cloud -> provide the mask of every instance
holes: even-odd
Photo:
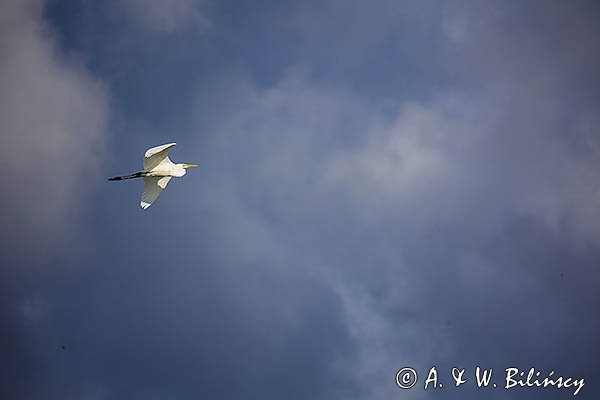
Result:
[[[0,332],[16,368],[11,377],[26,377],[13,393],[54,394],[56,398],[83,397],[87,391],[113,398],[157,397],[304,398],[387,398],[402,395],[418,398],[443,395],[419,390],[399,392],[393,381],[398,368],[412,365],[421,373],[433,365],[446,370],[453,366],[537,367],[575,374],[584,367],[591,381],[599,326],[593,318],[597,301],[597,197],[595,181],[598,159],[596,95],[589,80],[588,61],[595,65],[594,56],[574,50],[571,42],[552,27],[560,13],[568,16],[565,29],[592,44],[596,27],[587,18],[580,33],[575,10],[466,7],[450,12],[431,3],[378,19],[395,1],[347,8],[333,1],[324,18],[311,12],[292,17],[298,29],[315,32],[307,41],[327,49],[327,56],[263,81],[225,69],[198,82],[195,105],[172,99],[184,118],[173,127],[167,122],[143,136],[143,141],[161,143],[164,136],[179,132],[177,158],[200,161],[202,167],[170,187],[150,214],[133,213],[117,190],[139,195],[135,186],[116,190],[95,208],[99,251],[80,254],[89,241],[72,242],[73,253],[62,258],[76,273],[48,274],[36,279],[3,279],[2,303],[14,305],[1,315],[16,328]],[[43,70],[69,72],[81,90],[95,88],[88,74],[62,59],[66,56],[54,48]],[[338,57],[331,45],[343,46],[342,62],[369,67],[355,75],[334,62],[329,67],[345,79],[325,80],[318,66]],[[61,116],[90,115],[84,95]],[[442,70],[450,82],[403,68],[411,60],[429,73]],[[509,16],[522,14],[528,22],[534,16],[546,24],[511,26]],[[70,183],[63,191],[85,198],[95,185],[80,186]],[[279,57],[320,53],[305,42]],[[454,398],[475,397],[482,392],[466,390],[442,393]],[[548,398],[549,393],[514,392],[513,398]],[[135,149],[142,134],[133,134],[134,140],[123,135],[122,146]],[[72,351],[58,357],[51,349],[66,341]],[[52,208],[70,213],[69,195]],[[340,40],[348,25],[359,42]],[[398,13],[413,22],[396,29]],[[22,204],[32,204],[35,197],[21,191]],[[377,78],[387,87],[364,90]],[[418,96],[402,84],[417,81]],[[22,239],[17,243],[30,249],[40,245]]]
[[[519,78],[475,91],[470,89],[441,91],[428,101],[400,103],[390,117],[356,93],[342,88],[324,86],[294,71],[271,88],[258,89],[245,82],[242,89],[227,88],[223,91],[235,94],[235,107],[226,107],[228,117],[212,126],[212,140],[198,145],[206,148],[207,176],[214,204],[238,205],[218,216],[214,232],[236,225],[239,215],[249,216],[260,227],[258,236],[224,234],[218,237],[237,249],[266,249],[259,267],[282,265],[301,269],[336,294],[352,347],[335,359],[336,368],[342,368],[367,398],[386,398],[395,392],[392,375],[399,366],[415,364],[423,368],[464,360],[474,363],[527,362],[526,357],[538,359],[541,365],[553,368],[545,352],[549,344],[572,336],[567,327],[577,323],[554,293],[559,289],[559,270],[585,268],[589,260],[570,266],[573,246],[597,242],[592,230],[582,234],[581,226],[595,226],[595,195],[586,188],[595,186],[592,172],[599,156],[591,145],[585,156],[564,142],[563,127],[588,115],[571,108],[563,121],[565,105],[555,100],[564,89],[543,79],[526,84]],[[554,326],[553,336],[528,347],[506,338],[517,335],[516,328],[531,337],[544,326]],[[478,330],[512,349],[513,359],[493,346],[481,351]],[[586,118],[570,131],[587,141],[594,118]],[[531,308],[557,310],[560,316],[542,311],[530,320]],[[573,296],[571,301],[585,308],[585,297]],[[558,257],[550,259],[542,254],[546,245]],[[268,237],[269,248],[250,244]],[[568,355],[560,354],[563,365],[574,365]],[[588,283],[584,292],[590,294],[593,284]],[[526,301],[531,307],[518,307]]]
[[[202,2],[194,0],[182,0],[168,1],[154,0],[150,1],[138,0],[118,0],[118,10],[122,11],[130,20],[136,23],[139,27],[152,32],[163,32],[170,33],[190,29],[203,30],[210,27],[210,21],[202,11]]]
[[[2,146],[0,152],[3,192],[0,202],[2,213],[1,251],[3,262],[0,272],[1,278],[2,326],[0,330],[0,341],[7,350],[5,361],[11,370],[0,382],[0,396],[10,398],[33,395],[40,387],[35,384],[37,373],[44,369],[44,359],[52,350],[36,346],[45,339],[57,338],[48,328],[52,320],[46,292],[33,282],[60,275],[70,260],[76,260],[84,246],[83,237],[89,233],[84,222],[94,204],[99,168],[106,156],[105,147],[107,141],[109,110],[107,89],[90,74],[75,55],[67,54],[57,47],[53,32],[42,18],[44,3],[40,1],[3,1],[0,10],[0,127],[2,133]]]
[[[1,165],[4,172],[3,183],[6,189],[2,202],[7,218],[5,230],[15,237],[5,239],[25,241],[26,236],[41,243],[54,243],[83,210],[93,206],[93,198],[86,184],[95,180],[99,164],[103,159],[107,133],[108,99],[106,90],[100,82],[89,75],[75,57],[66,55],[56,48],[50,31],[41,19],[42,2],[4,2],[0,51],[0,84],[3,89],[0,95],[0,117],[4,139],[2,149]]]
[[[422,189],[432,185],[432,181],[449,167],[446,163],[444,151],[440,142],[442,137],[448,134],[449,123],[444,120],[445,116],[435,109],[429,109],[417,104],[406,104],[401,107],[395,121],[371,128],[365,134],[365,142],[350,149],[343,149],[331,159],[326,175],[333,185],[340,181],[354,195],[369,203],[381,203],[402,201],[405,196],[418,196]]]
[[[323,288],[334,296],[345,331],[343,336],[351,345],[334,352],[335,357],[326,361],[334,372],[353,384],[354,395],[377,399],[395,394],[393,375],[401,362],[422,364],[434,356],[433,351],[425,348],[425,343],[439,334],[420,336],[416,333],[430,327],[431,321],[419,317],[428,303],[414,303],[427,298],[432,288],[412,277],[416,268],[405,259],[403,245],[396,252],[388,237],[373,234],[376,225],[386,226],[402,220],[406,232],[424,230],[436,212],[435,205],[427,199],[438,191],[437,185],[453,170],[447,163],[446,135],[459,132],[462,121],[456,121],[448,110],[411,103],[400,106],[390,119],[355,93],[334,87],[324,87],[313,82],[302,72],[292,71],[273,87],[259,89],[246,82],[236,87],[219,88],[216,92],[234,93],[235,107],[225,106],[228,116],[210,128],[212,139],[191,147],[205,149],[201,157],[206,168],[203,179],[209,191],[190,186],[182,187],[184,198],[198,198],[198,211],[211,209],[210,236],[215,238],[211,242],[233,250],[225,253],[215,251],[214,257],[223,258],[232,268],[227,275],[248,264],[253,275],[260,276],[252,299],[261,299],[259,282],[278,280],[276,287],[291,285],[303,288],[298,297],[288,297],[285,304],[240,303],[245,315],[251,316],[259,309],[267,308],[272,319],[266,325],[272,330],[278,319],[296,321],[293,326],[306,318],[304,292],[312,287]],[[390,317],[391,308],[407,317],[402,321]],[[431,217],[403,220],[405,216],[427,214]],[[417,342],[424,345],[418,353],[413,350]],[[211,96],[213,92],[204,89],[202,95]],[[425,210],[412,208],[420,203]],[[205,120],[199,110],[198,121]]]

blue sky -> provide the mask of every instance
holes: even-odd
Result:
[[[451,389],[450,368],[494,367],[500,385],[503,369],[513,367],[586,379],[578,398],[597,398],[598,301],[600,232],[598,77],[600,34],[594,2],[490,1],[319,1],[291,2],[114,0],[110,1],[6,0],[0,7],[0,111],[3,181],[0,286],[0,340],[4,370],[0,382],[0,397],[38,399],[278,399],[571,398],[572,389],[475,389],[473,384]],[[144,149],[176,140],[171,159],[201,165],[180,180],[174,181],[149,210],[139,209],[140,182],[107,183],[106,177],[140,170]],[[418,387],[402,392],[394,382],[396,372],[409,365],[421,375]],[[439,367],[443,389],[423,391],[423,377],[431,366]]]

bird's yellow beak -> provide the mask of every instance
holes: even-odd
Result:
[[[186,168],[194,168],[199,166],[196,164],[184,164],[183,167]]]

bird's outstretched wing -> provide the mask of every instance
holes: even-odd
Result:
[[[140,205],[143,209],[147,209],[159,196],[166,187],[171,178],[172,177],[166,177],[144,177],[144,188],[141,199]]]
[[[167,157],[170,150],[175,147],[176,143],[170,143],[151,148],[146,151],[144,155],[144,160],[143,164],[144,166],[144,170],[148,171],[154,168],[160,164]]]

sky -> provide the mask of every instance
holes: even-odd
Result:
[[[0,117],[2,178],[0,248],[0,397],[4,399],[465,399],[572,399],[574,388],[504,387],[507,367],[585,380],[576,398],[600,397],[599,351],[600,217],[600,78],[600,10],[594,1],[375,1],[117,0],[1,0],[0,5]],[[107,177],[139,171],[146,148],[177,141],[171,160],[200,165],[168,188],[148,211],[139,208],[140,181],[108,182]],[[406,366],[418,372],[418,384],[404,391],[396,383],[396,373]],[[475,367],[492,368],[497,388],[476,386]],[[424,382],[434,365],[444,387],[424,389]],[[451,368],[464,368],[468,382],[455,388]]]

